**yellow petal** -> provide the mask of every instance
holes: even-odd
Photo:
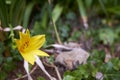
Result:
[[[20,44],[20,40],[16,39],[14,39],[18,47]]]
[[[26,31],[26,34],[30,34],[30,32],[28,28]]]
[[[25,35],[26,34],[29,39],[30,37],[30,32],[27,28]]]
[[[14,39],[17,45],[18,49],[20,48],[21,44],[21,40],[17,39]]]
[[[30,39],[30,33],[28,29],[27,29],[25,33],[19,32],[21,42],[25,42],[23,41]]]
[[[25,35],[24,33],[20,32],[19,31],[20,39],[23,39]]]
[[[38,36],[31,37],[30,42],[29,49],[34,50],[38,49],[44,44],[45,40],[45,35],[36,35]]]
[[[30,53],[21,53],[21,54],[26,61],[33,65],[35,61],[35,57],[33,53],[29,52]]]
[[[43,56],[50,56],[48,54],[40,50],[34,50],[34,52],[36,55]]]

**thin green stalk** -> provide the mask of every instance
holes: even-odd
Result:
[[[14,42],[14,33],[13,28],[11,24],[9,24],[10,30],[10,36],[12,40],[13,44]]]
[[[52,14],[51,16],[51,11],[50,9],[50,14],[52,21],[53,26],[54,28],[56,37],[59,44],[62,44],[58,31],[54,20],[53,19]],[[51,0],[48,0],[49,5],[51,5]]]
[[[54,28],[57,40],[59,44],[62,44],[61,39],[60,41],[59,33],[58,33],[56,25],[52,17],[52,21]]]
[[[83,3],[83,0],[77,0],[79,10],[81,17],[83,21],[83,24],[86,29],[88,29],[88,25],[87,20],[88,22],[86,10]]]

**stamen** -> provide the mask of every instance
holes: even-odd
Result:
[[[20,47],[20,51],[22,52],[26,51],[25,50],[29,45],[29,41],[25,41],[23,45]]]

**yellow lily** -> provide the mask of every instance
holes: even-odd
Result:
[[[31,37],[30,38],[30,33],[28,29],[27,29],[25,33],[19,32],[20,38],[21,39],[15,39],[15,41],[17,45],[17,47],[22,56],[25,60],[33,65],[36,59],[35,55],[36,57],[36,55],[41,56],[50,56],[48,54],[38,49],[41,48],[42,44],[43,45],[45,41],[45,35],[38,35]]]

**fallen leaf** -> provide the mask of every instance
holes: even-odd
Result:
[[[74,48],[70,51],[64,51],[59,54],[58,55],[55,59],[55,63],[57,63],[64,66],[65,68],[71,70],[77,67],[79,66],[77,65],[83,64],[81,63],[85,64],[89,56],[89,53],[84,50],[81,48]]]

